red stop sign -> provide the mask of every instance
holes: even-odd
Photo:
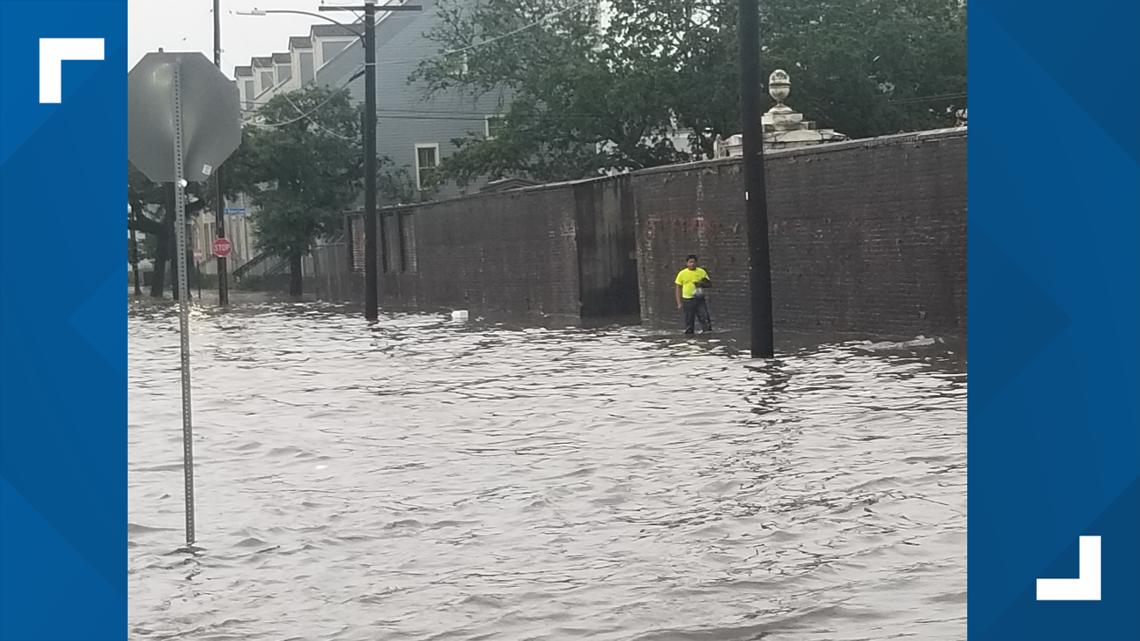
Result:
[[[215,256],[223,258],[228,257],[232,250],[232,244],[227,238],[218,238],[213,241],[212,249]]]

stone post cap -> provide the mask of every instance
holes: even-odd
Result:
[[[785,106],[785,102],[790,93],[790,77],[788,73],[780,68],[771,73],[769,77],[768,90],[770,95],[777,103],[770,111],[774,113],[785,113],[791,111],[790,107]]]

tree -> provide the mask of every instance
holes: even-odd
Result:
[[[517,173],[544,180],[580,178],[610,169],[636,169],[711,154],[714,137],[739,133],[737,3],[720,0],[610,0],[603,10],[570,0],[440,0],[441,23],[428,35],[446,51],[465,51],[428,60],[417,69],[411,80],[423,82],[428,93],[459,89],[478,95],[496,92],[509,99],[503,131],[491,141],[476,133],[455,141],[459,150],[441,164],[441,175],[464,182],[482,174],[494,178]],[[794,79],[792,105],[809,116],[856,138],[952,124],[954,108],[965,106],[965,4],[960,0],[769,0],[761,5],[763,70],[786,68]],[[675,150],[665,135],[675,126],[691,129],[692,154]]]
[[[455,141],[460,150],[441,164],[441,175],[464,183],[481,174],[494,179],[520,173],[541,180],[575,178],[615,167],[643,167],[679,159],[663,136],[669,117],[668,106],[658,101],[655,70],[626,64],[600,31],[598,8],[580,3],[567,8],[549,0],[493,0],[475,5],[459,0],[445,0],[440,6],[441,24],[428,35],[449,51],[473,46],[483,40],[478,34],[515,34],[468,51],[458,65],[455,56],[443,56],[421,65],[412,79],[424,82],[429,93],[459,88],[477,95],[497,92],[510,98],[501,132],[489,141],[477,134]],[[540,26],[525,28],[541,20]]]
[[[147,233],[147,240],[142,244],[148,251],[147,257],[154,258],[154,270],[151,287],[151,296],[159,298],[163,297],[165,288],[166,263],[170,263],[173,274],[177,276],[176,254],[174,240],[174,211],[172,183],[157,184],[128,163],[128,202],[135,215],[128,214],[128,228]],[[187,198],[186,215],[191,217],[203,211],[208,203],[207,197],[208,185],[192,182],[186,189]],[[152,209],[162,214],[160,219],[153,218],[151,214]],[[172,287],[176,297],[178,291]]]
[[[333,91],[318,86],[273,97],[258,113],[259,122],[245,126],[241,150],[227,167],[227,180],[249,196],[256,207],[252,215],[259,249],[287,259],[290,265],[290,293],[296,297],[303,293],[301,262],[319,237],[327,236],[340,228],[345,210],[352,204],[360,189],[362,156],[360,149],[362,118],[345,90]]]

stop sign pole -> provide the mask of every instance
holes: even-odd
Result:
[[[187,261],[187,243],[185,225],[186,184],[184,162],[184,140],[181,86],[181,61],[176,61],[173,66],[172,96],[173,118],[173,138],[175,193],[175,227],[178,264],[182,267],[178,270],[178,279],[181,368],[182,418],[184,458],[185,518],[186,542],[188,547],[194,546],[195,538],[192,409],[190,369],[189,318],[189,295]]]
[[[189,327],[190,304],[185,189],[189,182],[206,182],[213,173],[241,144],[240,110],[237,87],[200,53],[166,53],[160,52],[145,55],[128,74],[128,147],[131,163],[154,182],[173,182],[176,246],[176,259],[180,267],[177,281],[179,309],[185,496],[186,540],[188,549],[195,544],[195,517]]]

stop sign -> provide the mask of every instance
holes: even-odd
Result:
[[[128,78],[128,148],[130,161],[154,182],[175,182],[174,143],[174,96],[179,94],[182,117],[182,138],[184,179],[191,182],[204,182],[221,163],[237,149],[241,141],[241,124],[238,88],[201,53],[148,53],[130,72]]]
[[[227,238],[218,238],[214,240],[212,245],[213,253],[216,257],[224,258],[230,256],[232,249],[232,244]]]

